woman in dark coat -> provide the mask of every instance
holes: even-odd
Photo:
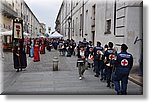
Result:
[[[23,42],[20,42],[17,47],[16,45],[13,50],[13,57],[14,63],[14,67],[16,70],[16,72],[19,72],[20,70],[18,69],[22,69],[21,70],[21,72],[23,68],[24,70],[27,66],[27,61],[26,56],[25,49],[23,45]]]

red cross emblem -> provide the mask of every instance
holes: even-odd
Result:
[[[115,60],[115,55],[111,54],[109,56],[110,61],[111,60]]]
[[[128,64],[128,60],[124,59],[121,61],[121,65],[123,66],[127,66]]]

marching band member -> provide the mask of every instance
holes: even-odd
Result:
[[[125,95],[127,94],[127,90],[128,78],[130,71],[133,65],[133,58],[131,54],[127,52],[128,47],[127,46],[126,44],[122,44],[121,47],[121,51],[118,55],[117,53],[117,57],[115,63],[115,70],[113,74],[113,79],[115,87],[115,89],[118,95],[121,94],[121,95]],[[120,83],[121,81],[121,85]]]

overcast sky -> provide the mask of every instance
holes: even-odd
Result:
[[[50,27],[52,28],[52,31],[50,32],[54,31],[55,25],[55,20],[61,5],[63,0],[24,0],[27,4],[38,19],[39,21],[46,24],[46,28],[47,30],[49,26]]]

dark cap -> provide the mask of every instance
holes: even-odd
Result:
[[[84,48],[84,45],[80,45],[80,48]]]
[[[108,47],[107,43],[104,47],[104,48],[108,48]]]
[[[98,41],[97,44],[97,46],[100,46],[101,44],[102,43]]]
[[[127,45],[126,44],[122,44],[121,47],[122,50],[125,51],[128,49]]]
[[[111,42],[109,42],[108,45],[111,49],[113,47],[113,43]]]

